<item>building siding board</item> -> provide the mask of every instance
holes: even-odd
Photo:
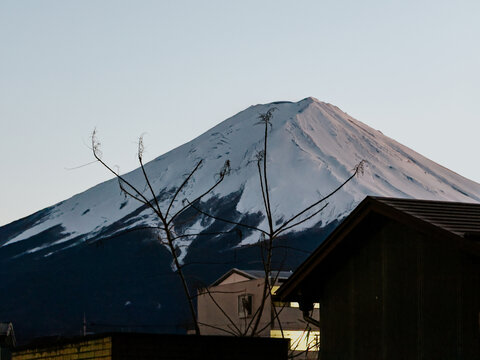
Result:
[[[350,276],[351,272],[349,268],[349,264],[345,264],[345,267],[334,273],[332,277],[332,281],[326,281],[324,291],[325,296],[321,300],[320,313],[321,327],[320,331],[321,335],[321,345],[320,350],[322,358],[335,359],[339,359],[352,358],[353,344],[353,318],[349,315],[353,308],[353,295]]]
[[[383,358],[394,359],[415,359],[419,343],[419,332],[418,313],[422,283],[417,276],[418,271],[421,241],[416,233],[400,224],[388,221],[381,232],[382,260],[383,274],[382,285],[384,289],[382,334],[383,346]]]
[[[375,246],[376,239],[365,242],[366,238],[365,234],[370,233],[375,219],[371,222],[365,223],[349,235],[343,246],[348,247],[348,251],[341,248],[331,258],[324,268],[319,271],[319,276],[322,280],[323,287],[320,310],[321,328],[321,347],[322,357],[330,359],[356,359],[364,353],[378,354],[382,351],[378,346],[379,342],[370,340],[373,332],[379,333],[378,325],[381,321],[381,305],[376,297],[381,293],[381,255]],[[367,335],[361,328],[364,321],[378,324],[370,329]],[[342,266],[335,265],[340,261],[342,262]],[[365,272],[358,272],[362,268]],[[341,255],[341,260],[337,257]]]
[[[321,295],[321,347],[322,359],[438,359],[478,359],[479,296],[478,291],[480,276],[475,257],[467,256],[468,260],[456,243],[435,233],[421,232],[377,214],[371,214],[350,234],[316,273],[318,277],[316,296]]]
[[[480,291],[479,287],[480,281],[480,259],[467,254],[463,254],[462,259],[462,290],[463,294],[462,321],[463,334],[462,335],[463,355],[465,359],[471,359],[478,358],[480,353]]]
[[[366,224],[370,225],[360,234],[361,238],[355,239],[358,250],[353,257],[353,270],[352,274],[354,287],[353,302],[355,307],[354,312],[354,332],[355,336],[354,353],[361,359],[368,357],[373,358],[380,358],[383,350],[381,346],[382,320],[382,265],[381,242],[378,235],[378,227],[376,222]],[[364,324],[369,322],[370,326],[365,332]],[[366,237],[365,230],[370,236]]]
[[[321,352],[323,360],[334,359],[480,359],[480,222],[480,205],[399,199],[367,198],[298,269],[278,292],[282,298],[307,302],[311,300],[321,302],[321,325],[322,333]],[[373,306],[372,296],[381,294],[379,307]]]
[[[458,251],[452,242],[435,236],[428,236],[423,251],[422,274],[424,278],[423,298],[422,317],[423,342],[422,349],[424,358],[449,359],[458,358],[458,334],[457,313],[458,309],[457,296],[457,280],[460,276],[458,267],[455,260],[458,256]]]

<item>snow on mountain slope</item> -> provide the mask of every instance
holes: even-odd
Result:
[[[255,158],[263,143],[263,127],[257,124],[259,114],[275,106],[269,138],[268,168],[272,205],[276,219],[286,219],[335,188],[349,176],[356,165],[362,160],[368,161],[364,175],[355,179],[329,200],[329,206],[317,217],[294,230],[299,231],[309,227],[321,220],[323,225],[347,215],[366,195],[373,195],[472,202],[480,202],[480,184],[471,181],[439,165],[346,114],[336,107],[312,98],[307,98],[296,103],[284,102],[252,106],[225,121],[191,141],[147,163],[146,170],[158,195],[175,189],[201,159],[203,164],[176,203],[177,209],[184,198],[193,199],[212,185],[225,160],[230,159],[232,171],[222,184],[203,200],[215,197],[221,198],[235,192],[243,191],[235,209],[240,213],[255,213],[263,211]],[[58,251],[94,238],[103,230],[125,218],[140,208],[140,203],[122,195],[117,180],[111,179],[50,208],[34,225],[0,242],[3,247],[25,240],[59,225],[63,229],[61,237],[51,242],[41,242],[26,252],[33,253],[62,243]],[[116,231],[142,225],[156,225],[155,216],[148,210],[144,210],[118,227]],[[126,174],[126,178],[144,191],[145,197],[150,198],[141,171],[138,169]],[[252,234],[241,242],[245,244],[257,241],[258,235]],[[194,229],[199,232],[207,225],[197,222]],[[186,250],[192,239],[186,239],[183,244]],[[166,200],[159,198],[165,207]],[[259,226],[266,227],[266,220]]]

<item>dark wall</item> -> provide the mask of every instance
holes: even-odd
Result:
[[[430,232],[420,232],[399,223],[388,220],[378,215],[371,215],[349,235],[316,275],[321,305],[321,343],[322,359],[410,359],[414,358],[435,359],[480,359],[479,342],[479,263],[477,259],[462,252],[455,241]]]
[[[461,322],[458,325],[462,331],[459,334],[458,343],[459,351],[462,355],[464,359],[469,359],[480,358],[480,258],[466,254],[462,254],[461,260],[462,266],[462,285],[460,294],[461,298],[461,308],[457,310],[457,314],[461,314],[459,318]]]
[[[365,356],[370,359],[381,358],[382,352],[380,336],[381,336],[382,293],[381,282],[381,249],[378,245],[379,241],[375,237],[367,242],[365,234],[369,234],[369,227],[365,224],[357,231],[335,252],[319,275],[323,282],[321,304],[321,347],[322,359],[353,359]],[[364,328],[365,324],[369,324],[368,329]]]
[[[11,353],[10,349],[4,348],[3,349],[0,345],[0,359],[3,360],[10,360],[11,358]]]
[[[113,336],[112,359],[117,360],[136,360],[140,359],[151,360],[155,359],[184,360],[202,359],[219,360],[229,359],[236,360],[263,360],[268,359],[283,360],[287,360],[288,352],[288,339],[283,339],[240,337],[217,336],[155,335],[145,335],[131,336],[127,334],[119,334]]]
[[[170,334],[124,333],[106,333],[68,338],[50,338],[38,339],[30,344],[16,349],[13,356],[14,359],[56,359],[60,360],[81,359],[145,360],[189,360],[198,359],[221,360],[225,359],[242,360],[263,360],[268,359],[287,360],[289,339],[282,339],[247,337],[179,335]]]

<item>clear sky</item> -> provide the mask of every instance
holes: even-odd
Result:
[[[479,145],[480,121],[478,113],[480,89],[480,1],[402,0],[256,1],[64,0],[0,0],[0,226],[67,198],[109,178],[109,174],[98,163],[71,170],[93,160],[89,147],[90,133],[97,126],[105,159],[125,172],[137,167],[135,156],[137,136],[145,132],[146,161],[194,138],[219,122],[253,104],[284,100],[297,101],[309,95],[334,104],[351,115],[437,162],[480,183]]]

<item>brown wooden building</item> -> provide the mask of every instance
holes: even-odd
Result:
[[[343,359],[480,359],[480,204],[475,204],[367,197],[278,290],[277,294],[286,301],[299,301],[301,311],[309,312],[314,302],[320,302],[321,360]]]

